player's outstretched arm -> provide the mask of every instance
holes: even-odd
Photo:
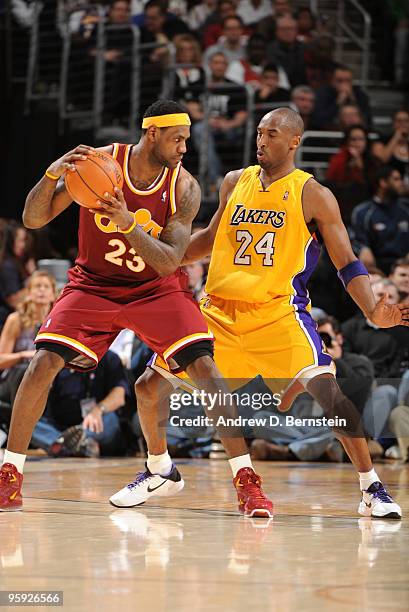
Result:
[[[368,276],[364,270],[359,275],[347,274],[342,275],[343,270],[358,260],[353,252],[347,231],[342,221],[338,204],[331,191],[314,180],[309,180],[304,187],[303,196],[303,209],[306,223],[315,220],[333,264],[341,274],[346,289],[367,318],[380,327],[392,327],[396,325],[409,325],[409,308],[404,305],[391,305],[386,303],[387,295],[377,303],[369,282]]]
[[[212,249],[217,230],[226,205],[243,170],[241,169],[227,173],[220,188],[219,197],[219,206],[207,227],[196,232],[190,237],[190,241],[187,249],[182,261],[183,264],[188,264],[202,259],[211,254]]]
[[[26,227],[30,229],[35,229],[43,227],[64,210],[71,204],[72,200],[65,187],[63,176],[67,171],[76,171],[74,161],[81,159],[86,159],[86,156],[92,153],[94,149],[86,145],[80,145],[73,150],[70,151],[51,164],[47,170],[48,176],[44,175],[36,185],[31,190],[27,196],[23,213],[23,222]]]
[[[99,202],[99,206],[104,209],[105,213],[119,229],[125,232],[124,236],[129,243],[148,265],[152,267],[159,275],[164,276],[168,275],[175,271],[180,265],[190,239],[192,221],[198,212],[200,204],[200,188],[196,180],[186,171],[182,169],[182,174],[178,181],[176,191],[176,211],[168,220],[161,233],[159,240],[151,236],[134,222],[134,217],[128,210],[122,190],[116,189],[116,198],[105,193],[108,202]],[[90,212],[96,213],[101,211],[90,209]]]

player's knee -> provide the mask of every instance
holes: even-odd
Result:
[[[31,362],[27,371],[27,374],[37,380],[43,379],[52,380],[64,366],[64,360],[58,354],[45,350],[38,350],[35,354]]]
[[[196,358],[193,362],[192,361],[186,369],[189,375],[195,380],[202,380],[207,379],[218,376],[215,364],[213,358],[207,355]]]
[[[154,402],[158,400],[159,392],[159,388],[157,374],[150,369],[148,367],[143,374],[138,378],[134,385],[135,393],[137,399],[137,403],[141,405],[145,403],[150,403]]]

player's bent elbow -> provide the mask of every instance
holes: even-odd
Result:
[[[47,221],[43,222],[39,222],[39,220],[37,219],[30,218],[30,214],[25,211],[23,211],[22,219],[24,226],[28,229],[39,229],[43,227],[47,224]]]

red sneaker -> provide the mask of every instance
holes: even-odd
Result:
[[[239,504],[239,511],[243,513],[247,517],[273,517],[273,504],[265,495],[261,487],[261,478],[256,474],[252,468],[241,468],[233,480],[233,483],[237,492]]]
[[[17,511],[23,508],[21,491],[23,480],[23,475],[19,473],[17,469],[13,464],[5,463],[0,467],[0,511]]]

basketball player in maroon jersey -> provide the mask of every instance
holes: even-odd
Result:
[[[95,368],[119,332],[126,327],[133,330],[145,343],[166,360],[173,358],[199,387],[211,393],[227,390],[213,361],[213,338],[188,287],[186,274],[179,268],[191,235],[191,225],[200,205],[200,189],[196,180],[180,165],[190,133],[190,119],[181,106],[173,101],[159,101],[148,107],[143,119],[141,140],[135,145],[115,144],[101,149],[112,154],[122,166],[125,180],[123,190],[116,190],[116,197],[104,195],[109,204],[101,202],[96,210],[80,209],[78,257],[69,274],[69,281],[41,328],[35,340],[37,351],[23,379],[14,403],[8,445],[0,472],[0,510],[22,510],[22,486],[25,455],[34,427],[44,410],[49,388],[58,372],[66,366],[84,371]],[[24,224],[30,228],[43,227],[72,203],[63,180],[64,172],[75,171],[74,161],[96,153],[95,149],[81,145],[50,165],[45,175],[29,193],[23,215]],[[272,516],[272,504],[262,491],[259,477],[254,472],[244,439],[235,432],[233,436],[222,438],[240,494],[241,509],[247,516]],[[167,453],[148,455],[147,469],[126,487],[126,506],[138,505],[153,495],[168,496],[178,493],[185,485]]]

